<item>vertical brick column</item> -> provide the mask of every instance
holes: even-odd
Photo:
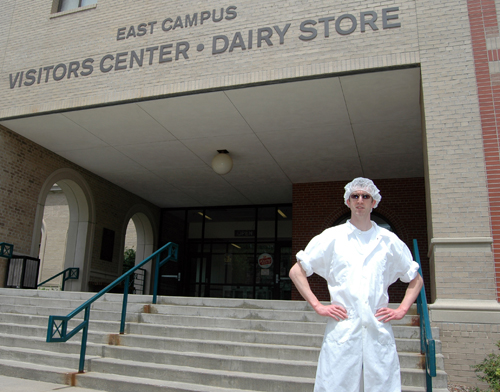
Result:
[[[494,0],[467,0],[474,59],[477,82],[486,166],[493,240],[493,250],[495,262],[496,287],[497,299],[500,299],[500,140],[498,124],[500,119],[500,37],[496,6]]]

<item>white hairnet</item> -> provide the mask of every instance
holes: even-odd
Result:
[[[382,197],[381,197],[379,189],[375,185],[372,180],[361,177],[356,178],[345,186],[345,191],[344,198],[346,206],[347,202],[352,192],[359,191],[359,190],[364,191],[371,195],[376,202],[374,208],[377,207]]]

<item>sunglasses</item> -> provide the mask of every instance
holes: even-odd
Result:
[[[371,199],[371,195],[367,194],[352,194],[351,193],[350,198],[356,200],[360,198],[360,197],[364,200],[366,200]]]

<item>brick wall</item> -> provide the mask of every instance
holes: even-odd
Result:
[[[487,384],[479,382],[471,366],[481,363],[490,353],[494,353],[498,354],[495,343],[500,340],[500,328],[498,324],[446,323],[432,323],[439,328],[440,332],[439,339],[442,345],[442,349],[445,361],[445,369],[451,382],[463,385],[477,386],[483,390],[487,390]]]
[[[413,251],[412,241],[415,237],[418,242],[427,292],[430,292],[430,284],[429,261],[427,257],[427,229],[424,178],[410,178],[408,179],[393,179],[373,180],[381,192],[382,200],[374,212],[387,220],[393,227],[396,233],[409,247]],[[299,184],[293,184],[293,254],[305,248],[310,239],[333,225],[338,219],[351,212],[343,202],[344,186],[349,180],[341,182],[330,182]],[[315,275],[309,278],[311,287],[319,299],[323,301],[330,300],[325,280]],[[391,302],[400,302],[405,294],[406,284],[398,282],[390,287],[389,293]],[[300,295],[294,287],[291,299],[301,299]]]
[[[495,259],[495,269],[497,298],[500,298],[500,142],[499,129],[500,111],[499,107],[500,103],[500,36],[496,5],[494,0],[469,0],[467,4],[469,9],[471,33],[480,109],[488,184],[488,190],[490,205],[493,241],[493,251]]]

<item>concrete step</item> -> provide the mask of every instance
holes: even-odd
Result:
[[[20,306],[4,304],[0,306],[0,313],[7,313],[20,314],[44,316],[56,315],[59,316],[65,316],[75,309],[66,308],[68,309],[55,307],[35,306]],[[115,312],[108,310],[92,310],[92,319],[96,320],[121,321],[121,312]],[[128,311],[126,315],[126,321],[138,321],[140,312],[136,312]],[[75,319],[83,319],[83,312],[81,312],[75,316]]]
[[[83,387],[111,391],[137,391],[146,392],[167,391],[191,392],[230,391],[305,391],[313,389],[315,372],[326,321],[315,313],[305,302],[175,297],[158,297],[158,304],[151,305],[152,296],[129,296],[125,335],[118,334],[123,295],[117,294],[106,294],[92,306],[89,329],[85,374],[67,375],[76,373],[78,368],[81,334],[64,343],[45,343],[49,315],[67,315],[90,297],[91,293],[71,293],[31,290],[0,289],[0,374],[19,376],[19,371],[28,378],[47,377],[48,382],[61,382],[61,378]],[[413,306],[408,315],[393,325],[402,370],[403,392],[424,391],[425,377],[419,339],[418,317]],[[436,341],[438,376],[434,381],[434,390],[444,392],[447,386],[441,351],[441,341]],[[69,330],[78,324],[81,319],[70,321]]]
[[[270,328],[267,322],[269,331],[263,331],[262,324],[249,323],[243,320],[243,324],[231,323],[231,319],[219,319],[219,326],[199,327],[195,325],[207,325],[201,320],[193,321],[190,326],[169,325],[162,317],[151,317],[142,314],[140,318],[141,323],[127,322],[126,327],[126,333],[171,337],[176,337],[188,339],[193,338],[208,338],[212,340],[217,339],[263,343],[285,343],[292,339],[296,341],[298,345],[311,346],[319,346],[321,343],[325,325],[320,323],[313,331],[309,328],[302,328],[305,323],[299,323],[275,322],[271,323],[274,328]],[[38,327],[44,330],[38,332],[39,336],[45,335],[47,326],[47,317],[22,314],[0,313],[0,332],[10,333],[9,330],[16,329],[18,325],[28,328]],[[90,331],[115,333],[119,332],[119,321],[107,322],[100,320],[91,320]],[[420,334],[418,328],[399,325],[394,325],[393,329],[396,338],[418,339]],[[70,328],[76,326],[80,321],[72,320],[69,324]],[[229,328],[236,326],[240,329]],[[308,322],[305,327],[310,327]]]
[[[184,383],[143,378],[126,375],[120,375],[92,372],[80,374],[76,374],[67,368],[58,368],[45,365],[35,365],[13,361],[9,361],[0,359],[0,374],[18,378],[35,379],[41,381],[78,386],[84,388],[98,389],[102,391],[114,392],[118,391],[123,392],[135,392],[139,391],[144,392],[255,392],[231,388],[222,388],[190,383]],[[425,392],[425,387],[409,386],[402,386],[402,392]],[[434,388],[433,392],[448,392],[448,388]],[[312,391],[312,388],[303,391]]]
[[[295,322],[282,322],[271,320],[246,320],[216,317],[180,316],[176,316],[144,313],[140,315],[139,322],[143,323],[165,325],[176,326],[181,327],[185,325],[210,328],[224,328],[272,332],[273,331],[288,332],[292,333],[300,329],[305,333],[318,334],[323,334],[325,329],[325,321],[320,323],[312,322],[305,323]]]
[[[306,360],[316,358],[323,336],[312,337],[307,340],[307,336],[284,334],[271,334],[267,337],[261,333],[252,335],[249,331],[244,332],[241,339],[237,339],[239,331],[215,331],[217,336],[211,336],[208,329],[205,334],[199,333],[199,329],[195,329],[185,337],[181,329],[175,329],[181,337],[162,335],[161,329],[155,333],[150,333],[148,326],[133,323],[128,325],[129,333],[125,335],[121,335],[114,333],[90,332],[88,352],[89,355],[103,355],[102,346],[111,343],[126,346],[156,349],[160,344],[164,351],[171,355],[175,352],[181,353],[194,351],[200,353],[200,344],[208,355],[218,355],[213,350],[221,350],[222,346],[226,354],[236,353],[235,355],[242,353],[248,354],[248,348],[240,343],[249,343],[253,354],[258,356],[269,355],[258,351],[263,348],[274,347],[279,345],[289,347],[292,340],[295,345],[295,357]],[[11,340],[15,347],[28,347],[75,354],[79,353],[79,339],[73,339],[66,343],[45,344],[46,326],[26,326],[0,323],[0,345],[8,345]],[[400,352],[401,367],[421,368],[422,359],[421,354]],[[416,346],[414,339],[398,339],[399,345],[410,344]],[[437,359],[438,369],[443,369],[443,359],[438,354]],[[300,347],[306,347],[305,358],[301,357]],[[307,345],[303,345],[303,340],[309,341]],[[99,322],[103,327],[108,323]],[[230,341],[223,338],[232,338]],[[189,330],[193,328],[184,327]],[[232,336],[231,332],[236,333]]]
[[[311,372],[310,377],[301,377],[297,376],[255,373],[236,371],[218,370],[195,368],[190,366],[170,365],[143,362],[138,365],[136,361],[129,361],[121,359],[101,358],[92,361],[91,367],[93,372],[102,373],[120,374],[124,375],[131,374],[139,374],[143,377],[147,378],[180,382],[192,382],[222,388],[235,387],[239,389],[247,389],[266,392],[283,391],[299,392],[313,389],[315,371]],[[421,369],[402,369],[401,374],[402,385],[408,386],[425,385],[425,372]],[[446,373],[438,370],[437,377],[433,379],[433,387],[438,388],[447,388],[447,380]]]
[[[250,300],[207,298],[175,297],[158,297],[158,304],[151,305],[151,313],[192,316],[205,316],[212,317],[216,311],[217,317],[231,318],[288,321],[297,321],[304,322],[308,321],[324,323],[324,318],[316,314],[306,302],[298,301],[263,301],[271,303],[269,308],[263,308],[264,304],[259,304],[259,300]],[[60,308],[59,315],[65,315],[65,308],[69,313],[88,299],[89,293],[54,292],[50,291],[5,289],[0,289],[0,304],[16,305],[35,306],[49,308]],[[123,296],[119,294],[106,294],[92,305],[92,309],[99,310],[121,312],[121,304]],[[133,312],[142,312],[144,304],[151,304],[152,296],[136,295],[129,295],[127,310]],[[413,307],[408,315],[402,320],[395,323],[410,325],[416,321]],[[25,294],[21,296],[13,296],[17,293]]]
[[[223,328],[247,330],[255,330],[263,332],[271,332],[298,333],[323,335],[326,324],[326,319],[321,319],[317,322],[282,321],[255,319],[247,319],[201,316],[172,315],[141,313],[139,319],[139,323],[154,324],[165,326],[183,326],[187,325],[195,327],[216,328]],[[414,326],[410,323],[394,323],[393,328],[395,332],[401,327],[413,327],[413,331],[414,337],[419,337],[420,332],[418,326]],[[433,328],[433,335],[437,340],[439,337],[439,329]]]
[[[119,346],[107,346],[103,348],[103,357],[116,359],[168,365],[174,365],[187,366],[197,369],[222,370],[260,374],[272,374],[284,376],[309,377],[315,377],[317,361],[302,361],[286,359],[277,359],[258,357],[249,357],[183,352],[172,350],[162,350],[152,349],[144,350],[143,348]]]
[[[256,320],[292,321],[297,322],[323,322],[323,319],[317,313],[310,311],[280,310],[270,309],[232,308],[224,307],[226,308],[205,307],[169,305],[151,305],[151,313],[157,314],[190,316],[213,317]]]
[[[254,341],[256,338],[263,342],[275,343],[280,338],[284,341],[289,341],[285,338],[290,335],[292,339],[302,337],[308,340],[303,343],[295,343],[308,346],[321,344],[326,324],[320,324],[314,330],[311,328],[303,328],[304,324],[293,322],[284,322],[274,323],[272,328],[265,330],[261,329],[262,324],[249,323],[236,325],[227,319],[222,319],[218,326],[207,326],[201,322],[194,323],[187,327],[179,328],[179,326],[161,322],[164,319],[149,318],[146,323],[145,317],[141,317],[141,323],[130,323],[130,333],[141,333],[162,336],[191,338],[205,336],[209,335],[213,338],[219,334],[224,340],[236,340]],[[420,334],[419,328],[399,325],[394,325],[393,331],[396,338],[420,339]],[[259,330],[259,335],[254,332]]]
[[[425,377],[426,379],[425,371],[421,369],[402,369],[401,374],[401,379],[402,385],[407,386],[425,386]],[[433,378],[433,390],[435,388],[447,390],[448,387],[447,382],[447,376],[445,372],[441,370],[436,370],[436,377]]]
[[[4,288],[0,288],[0,303],[2,302],[1,297],[8,297],[8,296],[52,299],[75,300],[80,300],[82,303],[96,295],[96,293],[84,292],[61,291],[41,290],[22,289]],[[138,295],[134,294],[128,296],[128,302],[145,303],[152,303],[152,295]],[[98,301],[109,302],[122,302],[123,294],[108,293],[102,296]]]
[[[4,324],[0,323],[0,333],[2,334],[22,336],[39,337],[37,338],[45,339],[47,335],[47,327],[33,326],[28,326],[9,324]],[[109,338],[111,334],[103,332],[93,331],[89,331],[88,336],[88,341],[96,343],[109,344]],[[82,339],[80,338],[79,340],[78,335],[71,340],[78,341]]]
[[[322,340],[322,335],[301,333],[273,332],[268,332],[245,330],[218,329],[190,327],[164,327],[139,323],[127,323],[124,337],[138,339],[142,336],[152,336],[164,339],[170,339],[178,344],[184,341],[188,344],[200,340],[205,342],[252,343],[264,345],[271,344],[281,344],[286,345],[293,341],[295,346],[313,347],[320,348]],[[94,321],[90,323],[88,341],[98,343],[108,343],[111,335],[117,335],[119,331],[119,322],[108,323],[101,321]],[[394,330],[396,338],[396,344],[399,351],[418,352],[420,348],[420,341],[416,338],[414,328],[410,327],[401,327],[395,326]],[[17,323],[2,323],[0,325],[0,333],[7,334],[20,334],[27,336],[47,337],[47,325],[25,325]],[[438,353],[441,349],[440,341],[436,341]],[[70,323],[70,328],[77,324]],[[38,322],[43,321],[39,317]]]
[[[284,359],[277,359],[258,357],[245,357],[237,356],[233,354],[247,353],[244,347],[237,347],[231,351],[227,346],[219,346],[218,354],[211,351],[205,353],[185,351],[186,346],[182,344],[175,344],[171,342],[166,348],[159,350],[155,348],[145,348],[144,345],[138,346],[123,346],[127,341],[134,337],[129,335],[125,341],[118,334],[117,340],[113,340],[114,344],[120,343],[119,347],[104,344],[88,342],[87,352],[88,356],[101,356],[119,359],[137,360],[143,362],[150,362],[172,364],[188,364],[195,367],[233,370],[239,366],[246,371],[267,373],[299,375],[307,368],[311,368],[313,373],[306,373],[309,377],[314,375],[318,350],[313,350],[313,354],[308,357],[310,361],[303,360],[301,364],[309,363],[295,368],[296,361],[288,361]],[[12,347],[40,350],[47,352],[79,355],[80,349],[79,340],[62,343],[55,343],[47,344],[42,337],[22,337],[15,335],[0,334],[0,346],[12,345]],[[401,368],[421,369],[423,365],[423,357],[418,353],[399,352]],[[442,370],[444,365],[443,355],[437,354],[437,368]],[[297,354],[294,359],[304,358]],[[49,358],[44,362],[51,363]],[[134,341],[139,344],[144,341]]]
[[[221,388],[232,388],[248,390],[274,392],[279,391],[300,392],[306,390],[312,390],[314,383],[314,378],[297,377],[288,375],[284,376],[269,374],[260,374],[221,370],[204,369],[200,369],[189,366],[171,365],[139,362],[108,358],[100,358],[92,361],[91,368],[94,372],[124,375],[137,374],[144,378],[168,381],[181,382],[186,382],[211,386]]]
[[[2,324],[10,324],[28,326],[39,327],[47,329],[48,325],[48,316],[43,316],[24,314],[0,313],[0,330]],[[114,321],[98,320],[93,319],[89,324],[89,329],[92,331],[115,333],[119,332],[120,326],[120,321],[118,320]],[[69,320],[68,326],[72,328],[81,323],[82,318]],[[128,330],[131,323],[127,322],[125,326],[125,333],[128,333]]]
[[[287,359],[291,358],[302,361],[317,361],[319,353],[319,348],[288,345],[275,345],[251,343],[195,339],[189,340],[173,338],[162,338],[151,336],[129,335],[119,335],[119,345],[131,347],[140,347],[146,349],[175,350],[176,351],[198,353],[222,355],[245,357],[250,357],[278,359]]]
[[[279,390],[296,391],[311,390],[314,383],[315,363],[306,363],[286,361],[279,364],[272,361],[262,361],[261,370],[271,365],[275,365],[284,369],[302,369],[301,373],[292,375],[288,374],[264,373],[256,368],[257,364],[250,364],[252,370],[259,370],[253,373],[244,363],[246,361],[242,359],[232,367],[230,360],[226,362],[229,368],[222,367],[208,368],[199,367],[199,358],[194,353],[191,359],[197,360],[196,364],[190,363],[188,367],[181,363],[165,364],[160,361],[165,357],[164,353],[156,351],[158,355],[150,357],[149,361],[141,362],[140,358],[130,360],[107,357],[106,358],[87,356],[86,366],[90,374],[103,373],[125,376],[131,374],[139,374],[144,378],[167,381],[196,383],[221,388],[232,387],[240,390],[252,388],[253,391],[272,391]],[[51,356],[44,352],[33,350],[25,350],[0,347],[0,358],[4,361],[13,361],[24,364],[27,369],[42,363],[50,363],[52,367],[61,368],[69,366],[77,366],[78,360],[78,355],[55,355]],[[411,369],[403,368],[401,373],[403,386],[413,387],[425,382],[425,372],[421,369]],[[446,374],[442,371],[438,371],[437,377],[433,379],[434,388],[446,388],[447,383]],[[105,348],[107,352],[111,354],[113,350],[126,350],[121,348]],[[212,358],[214,362],[221,363],[218,358]],[[140,349],[136,349],[136,353],[141,356]],[[151,355],[150,351],[141,355]],[[279,383],[281,388],[277,388],[275,383]],[[60,381],[48,379],[48,381],[58,382]]]
[[[75,369],[67,367],[58,367],[40,364],[36,364],[19,361],[0,358],[0,374],[7,376],[28,379],[46,382],[56,383],[68,385],[71,385],[71,375],[75,373]]]
[[[142,362],[148,362],[172,364],[186,364],[199,368],[205,368],[247,371],[254,373],[270,373],[275,374],[314,377],[316,365],[317,361],[297,361],[297,357],[292,360],[282,359],[273,359],[260,357],[254,358],[250,357],[230,356],[225,354],[201,353],[198,352],[194,353],[178,351],[174,349],[170,350],[160,350],[121,346],[105,346],[103,349],[103,356],[119,359],[126,359],[131,360],[136,359]],[[424,364],[424,359],[422,355],[418,353],[409,353],[403,352],[399,354],[400,358],[401,367],[406,369],[422,369]],[[437,369],[444,370],[444,357],[439,353],[436,357]],[[297,363],[301,364],[297,367]]]
[[[0,346],[0,359],[15,361],[33,364],[50,364],[51,366],[65,368],[78,369],[79,363],[79,354],[72,354],[42,350],[37,350],[30,348],[10,347]],[[92,359],[97,359],[101,357],[97,356],[87,355],[85,359],[85,367],[89,368]]]
[[[72,339],[66,342],[47,343],[45,337],[24,336],[16,335],[12,335],[0,333],[0,346],[23,348],[27,348],[37,350],[43,350],[48,352],[72,354],[80,354],[81,340],[77,337],[76,339]],[[108,343],[99,343],[87,342],[87,355],[102,356],[103,348]]]

